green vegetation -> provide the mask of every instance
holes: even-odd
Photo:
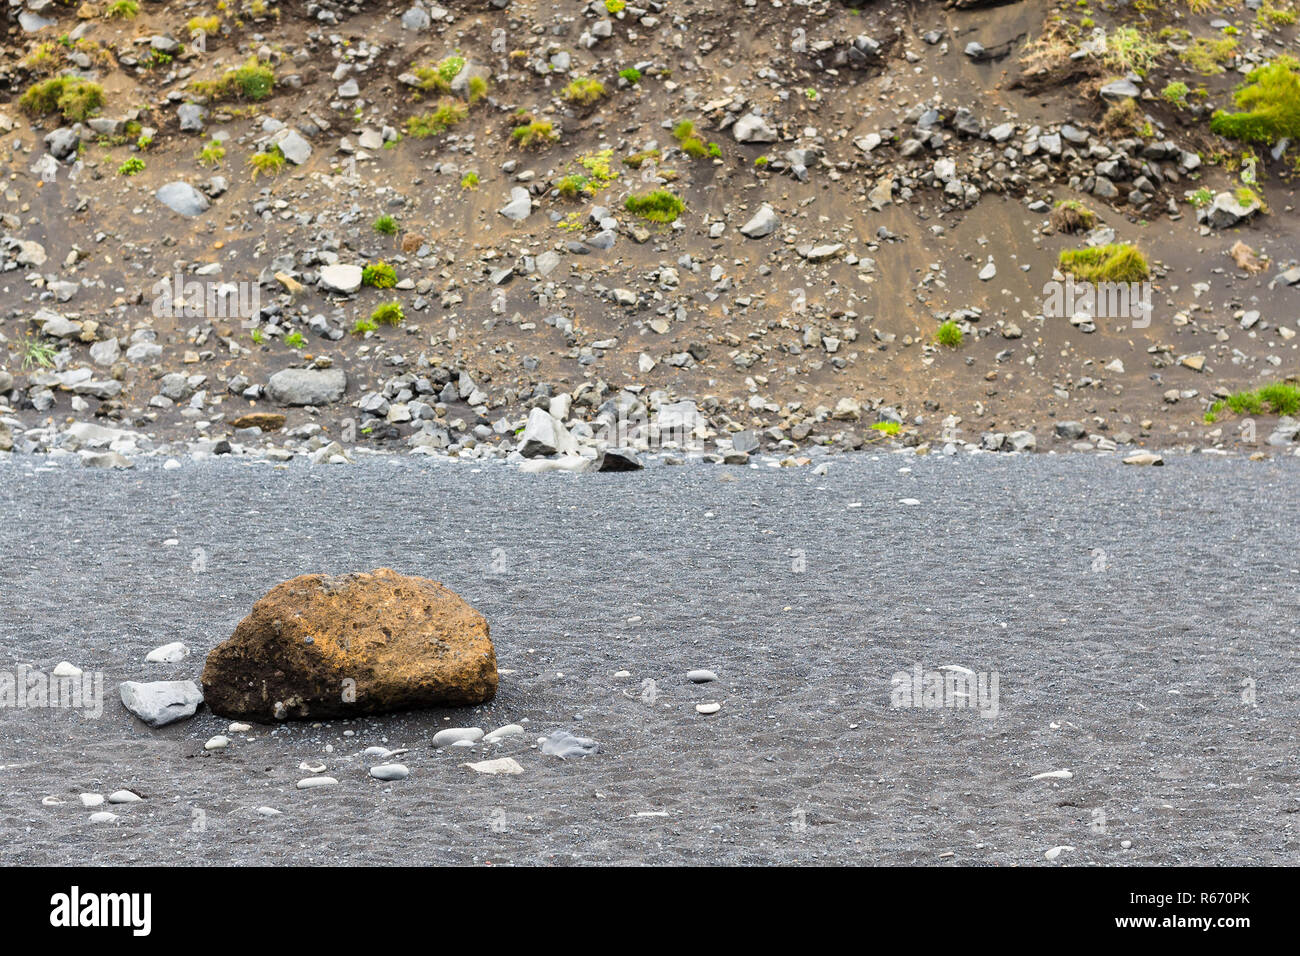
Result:
[[[385,235],[391,236],[396,234],[398,230],[398,224],[394,217],[385,213],[379,217],[373,222],[372,227],[375,232]]]
[[[1238,41],[1230,37],[1215,39],[1196,37],[1186,49],[1179,54],[1181,60],[1191,68],[1203,74],[1217,74],[1223,72],[1223,64],[1232,58],[1238,47]]]
[[[468,78],[467,85],[468,100],[470,104],[476,103],[486,95],[488,88],[488,82],[486,77],[475,75]]]
[[[1053,228],[1058,232],[1073,233],[1092,229],[1096,223],[1096,214],[1077,200],[1063,200],[1057,203],[1051,214],[1050,221]]]
[[[1126,243],[1114,243],[1101,246],[1062,251],[1059,256],[1058,266],[1062,272],[1070,273],[1083,282],[1135,282],[1147,279],[1150,274],[1148,263],[1142,253],[1133,245]]]
[[[935,339],[938,344],[953,349],[960,347],[963,341],[964,335],[958,324],[952,320],[946,320],[937,329],[935,333]]]
[[[1211,131],[1228,138],[1246,142],[1259,142],[1271,144],[1285,137],[1300,138],[1300,61],[1284,55],[1269,65],[1255,69],[1247,77],[1247,82],[1234,93],[1234,100],[1243,112],[1231,113],[1216,111],[1211,122]]]
[[[640,169],[645,162],[651,160],[657,160],[660,156],[660,152],[657,148],[645,151],[638,152],[625,157],[621,160],[623,164],[633,169]]]
[[[462,189],[473,190],[478,188],[480,181],[479,175],[472,171],[465,174],[460,183]]]
[[[551,144],[559,139],[559,133],[554,130],[553,125],[549,120],[530,119],[530,121],[515,127],[512,132],[512,137],[516,144],[523,148],[540,148]]]
[[[253,168],[252,177],[255,181],[260,174],[277,175],[282,171],[286,163],[286,158],[278,146],[272,145],[268,150],[250,155],[247,163]]]
[[[137,0],[116,0],[105,9],[104,17],[110,19],[133,19],[139,14],[140,6]]]
[[[1178,107],[1182,107],[1186,105],[1186,98],[1189,92],[1189,88],[1185,83],[1179,82],[1171,82],[1165,86],[1161,93],[1162,98],[1167,102]]]
[[[214,16],[200,16],[192,18],[187,22],[186,27],[187,33],[192,34],[201,31],[205,36],[209,36],[217,34],[220,28],[220,21],[218,17]]]
[[[577,174],[570,174],[556,180],[554,186],[561,197],[568,199],[574,199],[591,195],[588,178]]]
[[[1258,415],[1267,413],[1293,416],[1300,412],[1300,386],[1287,382],[1278,382],[1263,386],[1259,390],[1237,392],[1224,399],[1215,402],[1206,413],[1205,418],[1206,423],[1214,424],[1225,408],[1237,414]]]
[[[1257,22],[1263,25],[1279,26],[1286,25],[1294,25],[1297,21],[1297,14],[1295,10],[1289,7],[1278,6],[1270,0],[1264,0],[1257,13]]]
[[[884,435],[895,436],[901,432],[901,426],[898,422],[885,421],[873,423],[870,427],[871,430],[883,433]],[[961,334],[959,328],[957,332],[959,343]]]
[[[640,70],[635,68],[627,68],[619,71],[618,76],[626,81],[631,85],[635,85],[640,82],[642,75]]]
[[[226,151],[223,145],[217,140],[213,140],[205,145],[198,155],[198,159],[201,165],[213,167],[219,165],[226,155]]]
[[[604,84],[594,78],[586,77],[577,77],[570,81],[562,92],[563,98],[569,103],[581,106],[587,106],[595,103],[605,96],[606,92]]]
[[[627,196],[624,206],[627,211],[651,221],[663,223],[670,223],[676,220],[686,207],[680,198],[665,190],[655,190],[645,194]]]
[[[20,107],[34,115],[41,116],[57,112],[66,120],[72,122],[82,122],[103,105],[103,91],[101,85],[73,76],[64,76],[50,78],[33,84],[20,99]]]
[[[418,80],[417,90],[425,93],[450,94],[452,82],[465,67],[465,59],[458,55],[452,55],[445,58],[435,66],[416,66],[411,70]]]
[[[398,326],[405,320],[404,310],[400,302],[393,301],[381,304],[371,314],[370,321],[378,325]]]
[[[1106,51],[1103,60],[1108,67],[1123,72],[1135,72],[1143,76],[1166,50],[1165,44],[1144,34],[1134,27],[1120,27],[1106,37]]]
[[[682,120],[673,127],[673,134],[683,152],[692,158],[721,157],[721,150],[717,143],[711,142],[706,145],[702,140],[695,135],[694,123],[689,120]]]
[[[364,266],[362,280],[364,285],[382,289],[395,287],[397,281],[397,276],[394,268],[383,260]]]
[[[130,157],[119,166],[117,172],[121,176],[132,176],[144,170],[147,167],[144,161],[138,157]]]
[[[617,15],[625,9],[626,5],[626,0],[604,0],[604,5],[607,12],[612,15]]]
[[[301,332],[296,330],[285,336],[284,343],[290,347],[296,349],[301,349],[305,347],[306,341]]]
[[[23,359],[22,366],[25,370],[34,367],[48,368],[53,366],[57,351],[55,347],[35,339],[28,339],[23,348]]]
[[[40,75],[49,73],[56,69],[62,57],[54,43],[41,43],[36,45],[31,49],[26,57],[19,61],[19,65],[30,72]]]
[[[407,135],[423,138],[439,135],[468,118],[468,108],[464,103],[445,97],[432,112],[419,116],[410,117],[406,123]]]
[[[370,332],[378,331],[378,323],[370,319],[363,318],[356,321],[351,331],[352,335],[360,336]]]
[[[258,61],[256,56],[251,56],[243,66],[228,70],[220,79],[211,81],[196,80],[191,83],[191,90],[200,96],[207,97],[213,102],[236,99],[257,102],[265,99],[271,95],[275,82],[274,70]]]

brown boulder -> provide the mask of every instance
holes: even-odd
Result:
[[[234,419],[230,424],[236,428],[259,427],[263,432],[279,430],[285,425],[286,417],[283,413],[261,412],[252,412]]]
[[[431,706],[479,704],[495,696],[498,670],[487,623],[481,614],[439,582],[382,569],[339,576],[302,575],[276,585],[257,602],[230,638],[209,653],[202,677],[205,702],[214,713],[225,717],[263,721],[343,717]]]

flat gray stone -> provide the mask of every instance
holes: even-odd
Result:
[[[194,217],[206,211],[210,206],[209,200],[193,186],[184,182],[176,181],[159,188],[155,194],[156,198],[174,212],[187,217]]]
[[[289,368],[280,371],[271,376],[266,387],[267,396],[279,404],[297,406],[312,406],[327,405],[339,401],[344,397],[347,387],[347,374],[341,369],[323,369]]]
[[[119,690],[122,702],[126,709],[150,726],[159,727],[193,716],[203,701],[202,693],[193,681],[165,681],[144,683],[128,681],[121,683]]]

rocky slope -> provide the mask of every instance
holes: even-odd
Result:
[[[88,464],[124,465],[141,452],[347,461],[367,449],[482,457],[599,455],[604,467],[634,467],[647,449],[673,461],[696,451],[736,464],[767,451],[795,464],[823,451],[876,446],[1107,451],[1130,446],[1289,450],[1299,426],[1267,404],[1253,417],[1205,415],[1217,398],[1295,376],[1300,291],[1292,148],[1287,140],[1251,151],[1210,131],[1210,118],[1251,70],[1298,48],[1289,3],[1099,9],[1034,0],[971,10],[921,2],[834,3],[463,0],[446,3],[84,3],[9,0],[0,73],[0,158],[6,168],[0,272],[0,448],[80,453]],[[1143,252],[1154,288],[1150,323],[1093,314],[1049,315],[1045,284],[1061,279],[1059,253],[1130,242]],[[1062,222],[1059,202],[1079,202],[1087,222]]]

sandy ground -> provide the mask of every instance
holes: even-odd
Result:
[[[0,460],[0,668],[53,667],[62,659],[105,676],[104,714],[0,708],[0,840],[8,864],[732,863],[1042,864],[1050,847],[1065,846],[1056,863],[1294,864],[1300,682],[1297,674],[1294,540],[1300,517],[1296,464],[1175,456],[1162,470],[1125,467],[1112,457],[889,456],[837,459],[823,478],[803,469],[658,468],[630,475],[539,475],[405,459],[317,469],[214,462],[168,471],[148,462],[128,474],[44,467],[38,458]],[[445,581],[491,620],[502,673],[500,694],[490,706],[237,733],[226,752],[204,755],[203,742],[229,724],[205,711],[190,721],[151,731],[121,708],[115,689],[123,679],[197,678],[203,659],[272,583],[301,572],[364,569],[384,565]],[[956,664],[998,678],[997,717],[966,708],[891,708],[891,675]],[[526,721],[528,736],[466,752],[436,752],[431,735],[441,727]],[[558,727],[598,739],[602,753],[568,762],[540,754],[535,738]],[[409,780],[385,784],[367,777],[362,749],[408,747]],[[141,792],[115,824],[91,824],[78,793]],[[525,773],[509,777],[475,775],[463,762],[512,755]],[[340,786],[298,792],[302,761],[322,761]],[[183,639],[193,654],[180,665],[145,664],[150,648]],[[712,668],[718,683],[691,685],[686,670]],[[1073,778],[1031,780],[1034,774],[1069,769]],[[694,711],[708,700],[722,704],[713,717]]]

